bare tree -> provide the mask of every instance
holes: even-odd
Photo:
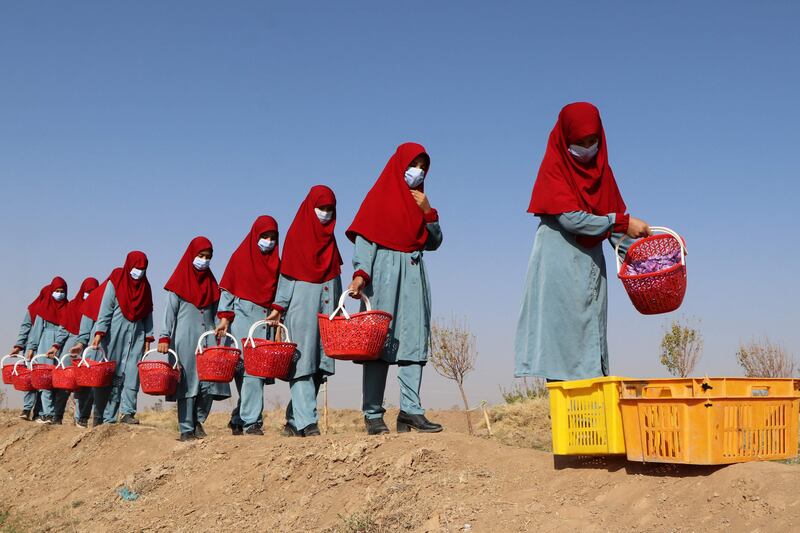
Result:
[[[474,430],[470,416],[469,405],[464,388],[464,380],[467,374],[473,370],[477,356],[476,339],[467,326],[465,318],[460,320],[452,317],[449,324],[445,324],[439,320],[434,320],[431,327],[430,348],[429,359],[437,373],[448,379],[455,381],[458,386],[463,402],[469,433],[473,434]]]
[[[797,366],[796,359],[781,346],[771,343],[768,338],[761,340],[752,340],[746,344],[741,344],[736,355],[738,364],[744,369],[746,377],[765,377],[769,378],[786,377],[793,377]]]
[[[661,342],[660,361],[672,375],[684,378],[693,372],[700,359],[703,347],[703,337],[699,330],[688,323],[683,323],[675,319],[666,331]]]

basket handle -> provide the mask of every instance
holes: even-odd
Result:
[[[172,365],[173,370],[177,370],[179,360],[178,355],[173,349],[168,349],[168,354],[172,354],[175,360],[173,367]],[[145,361],[148,355],[152,353],[161,353],[156,349],[152,349],[144,353],[141,362]]]
[[[108,362],[108,359],[104,350],[101,345],[95,348],[90,345],[84,350],[82,354],[81,359],[77,366],[84,366],[89,367],[89,364],[85,360],[87,354],[90,350],[100,352],[102,355],[102,362]]]
[[[39,358],[48,358],[47,354],[38,354],[31,358],[30,363],[30,364],[31,369],[33,365],[35,360]],[[57,357],[56,360],[58,360]]]
[[[57,361],[56,368],[64,369],[66,368],[64,364],[65,359],[71,355],[69,352],[65,352],[60,358],[56,358]]]
[[[0,368],[2,367],[5,360],[9,358],[23,358],[23,356],[18,354],[9,354],[0,358]]]
[[[24,364],[26,368],[30,369],[30,366],[27,361],[23,358],[22,358],[14,364],[14,367],[12,371],[12,375],[17,376],[15,375],[19,375],[18,372],[17,368],[20,363]]]
[[[249,345],[255,347],[253,336],[256,328],[261,325],[265,325],[273,327],[278,327],[282,328],[285,334],[285,341],[283,342],[291,343],[291,341],[288,328],[284,324],[280,322],[275,323],[275,325],[266,320],[258,320],[251,326],[248,332],[248,336],[244,344],[245,346]]]
[[[681,264],[685,265],[686,246],[681,237],[675,231],[665,227],[655,226],[650,227],[651,232],[656,232],[668,234],[677,240],[681,248]],[[621,272],[622,266],[622,262],[619,257],[619,250],[620,246],[624,240],[630,238],[626,235],[624,235],[617,243],[615,250],[615,255],[617,266],[617,270],[618,276]]]
[[[215,330],[209,330],[201,335],[198,339],[198,341],[196,349],[195,354],[198,354],[202,352],[202,343],[206,336],[213,335],[217,336]],[[239,349],[238,341],[233,335],[229,333],[225,333],[225,335],[233,340],[235,349]]]
[[[350,315],[345,308],[345,303],[347,296],[353,293],[349,290],[344,292],[343,292],[339,300],[338,306],[329,317],[329,320],[333,320],[337,315],[341,311],[344,317],[348,320],[350,319]],[[370,301],[363,292],[360,295],[360,300],[365,303],[367,313],[372,310]]]

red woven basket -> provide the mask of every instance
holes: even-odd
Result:
[[[626,290],[632,303],[639,312],[646,315],[668,313],[679,308],[684,298],[687,285],[687,275],[685,258],[686,250],[684,241],[678,234],[668,228],[658,227],[651,227],[651,231],[656,231],[662,233],[638,240],[629,248],[624,261],[619,260],[619,247],[623,239],[617,243],[616,254],[618,269],[618,276]],[[629,264],[641,262],[655,256],[673,253],[680,250],[680,262],[663,270],[650,273],[631,275],[626,273]]]
[[[77,391],[79,388],[76,381],[75,374],[75,366],[65,367],[63,362],[71,355],[66,352],[61,358],[52,372],[52,382],[53,388],[72,392]]]
[[[206,336],[215,335],[215,331],[208,331],[201,335],[198,341],[196,352],[196,367],[199,381],[228,383],[233,380],[237,366],[241,357],[242,353],[236,340],[233,336],[227,333],[225,335],[233,339],[234,347],[224,346],[203,347],[203,341]]]
[[[84,350],[82,357],[75,370],[76,384],[80,387],[106,387],[111,385],[116,369],[116,362],[108,360],[105,353],[101,347],[96,348],[102,355],[102,360],[98,361],[87,359],[86,354],[91,350],[95,350],[90,346]]]
[[[14,364],[12,372],[13,386],[15,390],[26,392],[35,390],[31,383],[31,371],[25,360],[21,360]],[[17,365],[24,364],[21,368]]]
[[[329,357],[340,360],[366,361],[379,359],[386,340],[392,318],[392,314],[382,311],[372,311],[368,298],[362,294],[361,298],[366,307],[366,311],[349,315],[343,306],[348,293],[344,293],[341,297],[337,309],[329,316],[322,314],[318,314],[318,321],[322,345],[325,353]],[[340,310],[344,316],[336,316]]]
[[[38,358],[47,358],[47,356],[43,354],[39,354],[31,359],[31,384],[34,389],[39,390],[52,390],[52,372],[56,365],[49,363],[33,363]]]
[[[146,361],[147,356],[152,353],[157,353],[157,350],[150,350],[143,355],[142,359],[137,365],[139,374],[141,390],[146,394],[157,396],[171,396],[175,395],[180,377],[180,371],[178,367],[178,356],[176,352],[171,349],[167,351],[174,356],[175,362],[171,365],[165,361]]]
[[[269,323],[263,319],[254,323],[249,330],[247,339],[243,339],[244,365],[245,371],[250,375],[263,378],[275,378],[283,380],[287,380],[291,371],[292,366],[295,361],[297,344],[291,342],[288,330],[283,324],[277,322],[277,326],[283,329],[286,337],[286,342],[280,342],[263,339],[253,339],[253,335],[257,327]]]
[[[13,385],[13,372],[15,364],[13,363],[8,364],[4,364],[6,359],[11,358],[16,358],[22,360],[23,358],[21,355],[9,354],[0,359],[0,365],[2,368],[2,377],[3,383],[9,385]]]

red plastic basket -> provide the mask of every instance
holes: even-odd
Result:
[[[236,340],[233,336],[227,333],[225,335],[233,339],[234,347],[224,346],[203,347],[203,341],[206,336],[215,335],[215,331],[208,331],[201,335],[198,341],[196,352],[196,367],[199,381],[227,383],[233,380],[237,366],[240,360],[242,353]]]
[[[14,354],[9,354],[0,359],[0,365],[2,368],[2,377],[3,383],[9,385],[13,385],[13,372],[15,364],[16,363],[4,364],[6,359],[11,358],[24,359],[22,355]]]
[[[180,377],[180,371],[178,367],[178,356],[176,352],[170,349],[167,351],[174,356],[175,362],[171,365],[165,361],[146,361],[147,356],[152,353],[157,353],[157,350],[150,350],[143,355],[142,359],[137,365],[139,374],[141,390],[146,394],[157,396],[171,396],[175,395]]]
[[[243,339],[244,362],[244,369],[250,375],[263,378],[275,378],[283,380],[287,380],[291,371],[292,366],[295,361],[297,344],[291,342],[288,329],[281,322],[276,325],[284,330],[286,338],[286,342],[281,342],[262,339],[253,339],[253,335],[257,326],[269,324],[265,319],[256,322],[250,327],[247,339]]]
[[[36,358],[47,358],[47,355],[43,354],[39,354],[31,359],[31,384],[34,389],[39,390],[52,390],[52,372],[55,367],[55,364],[49,363],[35,363]]]
[[[65,359],[71,355],[66,352],[61,358],[52,372],[52,384],[53,388],[72,392],[77,391],[79,388],[76,382],[75,373],[75,366],[66,367],[64,364]]]
[[[116,369],[116,362],[108,360],[105,353],[101,347],[96,348],[102,355],[102,361],[87,360],[86,355],[90,350],[95,350],[90,345],[84,351],[80,361],[76,367],[75,371],[76,383],[79,387],[106,387],[111,385]]]
[[[27,363],[24,359],[15,363],[12,371],[13,381],[13,386],[16,390],[26,392],[35,390],[31,383],[31,371]],[[24,364],[22,368],[19,368],[20,363]]]
[[[686,255],[685,243],[679,235],[670,229],[661,227],[651,227],[651,231],[657,231],[663,233],[640,239],[630,246],[623,262],[619,258],[619,247],[624,238],[617,243],[616,254],[618,276],[626,290],[632,303],[639,312],[646,315],[658,314],[670,312],[679,308],[684,298],[687,286]],[[629,264],[640,262],[658,255],[674,253],[680,249],[680,262],[663,270],[650,273],[631,275],[626,273]]]
[[[386,340],[392,318],[390,313],[382,311],[373,311],[367,297],[362,294],[361,298],[366,307],[366,311],[349,315],[343,306],[348,293],[344,293],[341,297],[337,309],[329,316],[322,314],[318,314],[318,321],[322,345],[325,353],[329,357],[340,360],[366,361],[379,359]],[[336,316],[340,310],[344,316]]]

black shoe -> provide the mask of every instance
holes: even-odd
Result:
[[[28,410],[22,410],[19,416],[20,419],[29,420],[30,420],[30,411]]]
[[[302,436],[307,437],[320,436],[321,433],[317,424],[313,423],[304,428],[302,431]]]
[[[246,435],[263,436],[264,434],[262,428],[257,425],[253,425],[244,429],[244,434]]]
[[[440,424],[437,424],[430,421],[423,415],[411,415],[404,412],[400,411],[397,418],[397,432],[408,432],[413,429],[419,432],[430,433],[442,432],[443,428]]]
[[[194,434],[196,438],[201,439],[205,438],[207,435],[201,423],[197,422],[195,426]]]
[[[52,425],[52,417],[48,416],[41,416],[35,419],[35,421],[40,424],[51,425]]]
[[[368,435],[375,435],[386,434],[390,433],[390,429],[386,425],[382,417],[378,418],[372,419],[365,417],[365,424],[367,431]]]
[[[86,428],[88,427],[88,419],[84,418],[80,418],[75,421],[75,425],[79,427]]]
[[[139,420],[136,419],[133,414],[124,414],[120,420],[120,423],[124,424],[137,425],[140,423]]]
[[[286,437],[304,437],[303,433],[295,428],[291,423],[286,423],[283,428],[282,435]]]
[[[187,432],[185,433],[181,433],[179,440],[182,442],[192,441],[193,440],[198,440],[193,432]]]
[[[97,427],[103,425],[104,423],[102,418],[94,418],[93,421],[93,427]]]
[[[52,424],[57,425],[62,425],[63,423],[63,418],[59,417],[53,417],[51,421]]]
[[[231,420],[228,424],[228,428],[231,429],[232,435],[235,436],[239,436],[243,434],[243,427],[238,424],[234,424]]]

